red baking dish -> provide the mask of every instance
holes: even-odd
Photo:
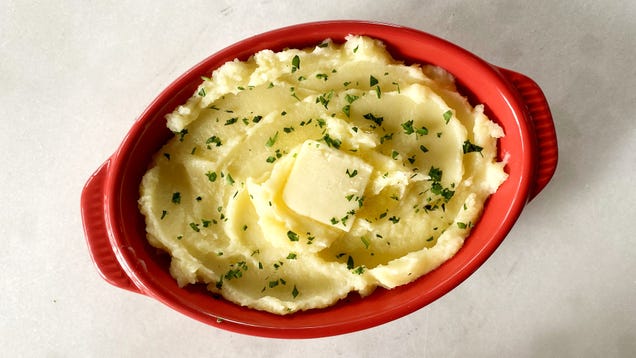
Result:
[[[483,264],[504,239],[528,202],[540,192],[551,178],[556,168],[558,154],[556,135],[548,103],[537,84],[522,74],[494,66],[463,49],[446,41],[421,31],[393,25],[356,21],[328,21],[302,24],[274,30],[243,40],[203,60],[167,87],[138,118],[116,152],[91,176],[82,192],[81,205],[84,228],[89,249],[98,271],[104,279],[115,286],[151,297],[188,316],[212,326],[249,335],[283,338],[306,338],[336,335],[376,326],[406,315],[425,306],[453,289]],[[146,242],[144,220],[137,207],[139,183],[154,154],[173,134],[166,128],[165,115],[187,100],[201,81],[200,76],[208,76],[221,65],[236,58],[244,60],[261,49],[302,48],[315,45],[326,38],[341,42],[349,34],[365,35],[383,40],[392,56],[407,63],[427,63],[443,67],[456,77],[460,91],[474,104],[484,103],[487,115],[503,127],[506,136],[499,141],[500,158],[508,157],[507,171],[510,177],[488,201],[480,221],[474,228],[460,251],[440,267],[410,284],[390,290],[378,289],[364,300],[353,294],[333,307],[281,316],[242,307],[214,296],[198,286],[179,287],[168,271],[169,260]]]

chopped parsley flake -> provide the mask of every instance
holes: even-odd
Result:
[[[342,111],[347,117],[350,117],[350,107],[351,107],[348,103],[348,105],[343,106]]]
[[[394,133],[384,134],[380,139],[380,143],[383,144],[385,141],[392,140],[393,136]]]
[[[431,166],[431,167],[429,170],[428,174],[432,181],[436,181],[438,182],[442,180],[442,176],[443,172],[441,169]]]
[[[462,222],[457,222],[457,224],[458,228],[462,229],[466,229],[467,228],[467,224]]]
[[[320,79],[324,79],[322,80],[326,81],[328,80],[328,75],[323,73],[318,73],[320,74],[316,74],[316,78]]]
[[[365,267],[363,266],[359,266],[353,270],[353,273],[358,275],[362,275],[364,273],[365,269]]]
[[[176,204],[180,204],[181,200],[181,196],[180,192],[174,192],[172,195],[172,202]]]
[[[198,95],[202,97],[205,97],[206,93],[205,88],[201,87],[199,91],[198,90]]]
[[[421,146],[419,147],[421,151],[425,153],[429,151],[428,148],[423,145],[419,145]]]
[[[183,129],[179,132],[176,133],[179,135],[179,141],[182,142],[183,142],[185,135],[189,134],[188,133],[188,130],[184,128],[185,129]]]
[[[299,295],[299,292],[295,284],[292,291],[292,297],[295,298]]]
[[[322,104],[325,108],[326,109],[328,109],[328,105],[333,96],[334,92],[332,89],[330,92],[323,94],[320,96],[316,98],[316,103],[318,103]]]
[[[226,180],[229,185],[233,185],[235,182],[231,175],[231,174],[228,173],[226,176]]]
[[[230,268],[223,277],[224,279],[229,280],[242,277],[244,271],[247,271],[248,269],[247,263],[245,261],[241,261],[230,265]]]
[[[349,255],[347,261],[347,269],[351,270],[352,269],[356,266],[354,266],[354,261],[352,257],[352,256]]]
[[[290,231],[287,232],[287,237],[288,237],[290,241],[299,241],[299,235],[294,232],[290,230]]]
[[[397,159],[397,158],[399,154],[397,151],[393,150],[391,154],[392,159],[395,159],[393,160]]]
[[[163,220],[167,214],[168,212],[166,210],[162,210],[162,214],[160,218],[160,220]]]
[[[238,121],[238,117],[233,117],[227,120],[226,121],[224,125],[231,125],[237,122]]]
[[[329,147],[333,147],[337,149],[339,149],[341,145],[341,140],[333,138],[332,139],[328,133],[327,133],[322,138]]]
[[[388,220],[392,222],[393,224],[397,224],[400,220],[400,218],[395,216],[393,216],[388,219]]]
[[[377,117],[371,113],[366,113],[368,114],[363,115],[363,118],[372,121],[376,124],[380,126],[381,125],[383,121],[383,117]]]
[[[292,252],[291,254],[290,252],[286,258],[287,259],[293,260],[297,258],[297,254]]]
[[[378,80],[372,75],[370,75],[370,81],[369,79],[370,87],[372,87],[378,84]]]
[[[220,138],[216,136],[211,136],[206,140],[206,144],[208,149],[211,149],[211,144],[213,144],[217,147],[221,146],[222,144],[222,142]]]
[[[366,249],[368,249],[370,245],[370,243],[368,239],[364,236],[363,236],[360,238]]]
[[[359,96],[353,95],[347,93],[345,96],[345,100],[350,104],[359,99]]]
[[[273,137],[269,137],[268,140],[265,145],[268,147],[272,147],[275,143],[277,139],[279,132],[277,131],[274,135]]]
[[[300,57],[297,55],[295,55],[292,59],[292,65],[291,72],[293,73],[300,69]]]
[[[483,149],[483,147],[476,145],[472,143],[468,140],[466,140],[463,144],[463,153],[466,154],[472,152],[477,152],[481,153],[481,152]]]
[[[412,119],[401,124],[405,134],[410,134],[414,133],[413,122],[414,122]]]
[[[450,120],[451,119],[453,114],[451,110],[447,110],[447,111],[443,113],[443,117],[445,121],[446,124],[448,124]]]
[[[216,172],[208,171],[208,172],[204,174],[207,176],[210,182],[215,182],[217,178],[217,174]]]
[[[192,221],[189,225],[192,229],[193,230],[196,232],[200,232],[199,225],[193,222]]]
[[[351,178],[355,177],[358,173],[357,169],[355,169],[352,171],[351,172],[348,168],[346,171],[346,173],[349,177],[350,178]]]

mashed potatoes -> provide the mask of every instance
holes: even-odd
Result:
[[[479,217],[485,201],[506,178],[502,163],[496,161],[497,138],[505,135],[500,127],[485,116],[481,105],[473,107],[455,90],[453,76],[433,66],[407,66],[391,58],[380,41],[351,35],[343,45],[328,40],[308,50],[261,51],[245,62],[230,61],[205,79],[191,98],[167,117],[169,127],[176,135],[156,155],[141,184],[139,205],[146,220],[149,243],[172,255],[170,272],[181,286],[203,282],[212,291],[238,304],[279,314],[329,306],[355,291],[368,296],[378,285],[388,289],[411,282],[442,264],[458,251]]]

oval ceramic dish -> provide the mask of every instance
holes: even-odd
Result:
[[[215,327],[250,335],[284,338],[305,338],[335,335],[368,328],[399,318],[425,306],[457,286],[486,261],[506,236],[528,201],[540,192],[554,174],[557,161],[557,147],[556,134],[546,99],[537,84],[524,75],[494,66],[459,47],[434,36],[412,29],[384,24],[354,21],[332,21],[296,25],[272,31],[243,40],[209,57],[191,69],[166,88],[143,112],[117,150],[89,179],[82,193],[81,203],[84,228],[90,252],[98,270],[104,279],[113,285],[151,297],[186,315]],[[505,137],[499,140],[499,156],[508,158],[507,171],[510,177],[488,201],[480,221],[474,228],[460,251],[443,265],[412,283],[391,290],[379,289],[363,300],[355,293],[330,308],[296,313],[288,316],[280,316],[243,307],[214,296],[198,285],[180,288],[168,272],[169,259],[147,243],[144,220],[138,209],[139,185],[153,154],[173,135],[166,127],[165,115],[187,100],[201,81],[201,76],[210,76],[214,69],[235,58],[245,60],[261,49],[278,50],[314,46],[326,38],[342,42],[347,34],[365,35],[382,40],[393,57],[408,63],[428,63],[444,68],[456,77],[460,92],[468,97],[472,104],[484,103],[487,115],[504,129]]]

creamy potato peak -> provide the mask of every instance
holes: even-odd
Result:
[[[326,40],[313,48],[257,52],[249,60],[228,62],[203,81],[191,98],[167,117],[167,125],[176,135],[154,156],[154,161],[141,182],[139,206],[145,218],[149,243],[172,255],[170,272],[180,286],[200,283],[234,303],[282,315],[332,305],[353,291],[365,296],[379,286],[389,289],[412,282],[454,256],[478,220],[485,200],[505,181],[504,163],[496,161],[497,138],[504,136],[503,130],[483,114],[483,105],[472,106],[456,91],[452,75],[437,67],[404,64],[393,59],[378,40],[351,35],[343,45]]]

